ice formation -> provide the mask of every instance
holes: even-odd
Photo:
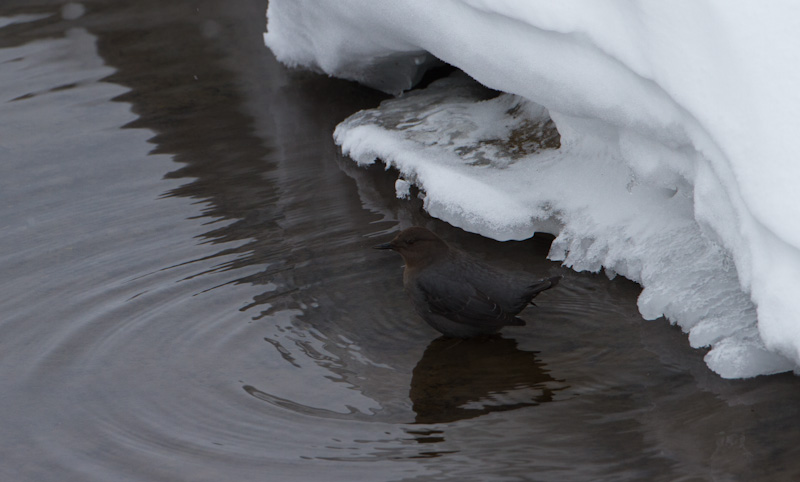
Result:
[[[358,163],[371,163],[377,158],[399,168],[398,195],[408,195],[408,182],[421,187],[428,212],[460,227],[498,239],[523,239],[539,229],[557,234],[550,256],[576,269],[619,273],[643,285],[639,308],[647,319],[664,315],[688,332],[692,346],[711,346],[705,362],[720,375],[734,378],[781,372],[800,367],[800,237],[800,165],[794,157],[800,74],[795,58],[800,46],[795,26],[800,20],[800,3],[778,2],[765,9],[754,2],[692,1],[567,2],[476,0],[377,2],[367,0],[271,0],[265,41],[279,60],[397,93],[412,86],[437,59],[455,66],[486,87],[503,92],[499,96],[463,76],[451,77],[383,103],[379,108],[355,114],[336,129],[335,140]]]

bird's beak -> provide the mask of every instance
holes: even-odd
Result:
[[[390,249],[394,249],[394,245],[391,243],[385,243],[381,244],[373,246],[374,249],[383,249],[381,250]]]

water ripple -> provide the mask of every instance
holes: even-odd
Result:
[[[722,480],[736,475],[762,481],[779,472],[754,467],[784,467],[778,475],[798,475],[795,440],[789,430],[800,418],[796,380],[790,376],[730,384],[714,376],[676,330],[640,319],[636,307],[637,285],[601,275],[572,273],[546,260],[548,238],[501,244],[464,233],[425,216],[418,200],[394,198],[395,173],[380,168],[360,169],[341,159],[329,137],[334,125],[354,111],[377,104],[381,95],[348,83],[284,70],[260,46],[263,12],[246,3],[195,6],[192,2],[151,3],[69,6],[83,15],[58,15],[58,7],[0,8],[0,18],[26,18],[26,23],[5,24],[0,51],[1,115],[9,119],[2,145],[2,219],[0,353],[3,480],[342,480],[668,480],[691,476]],[[369,248],[409,224],[427,225],[455,244],[501,267],[531,271],[531,276],[565,275],[559,288],[545,293],[521,315],[529,325],[506,329],[501,336],[464,341],[442,339],[416,315],[402,291],[400,259]]]

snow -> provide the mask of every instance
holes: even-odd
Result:
[[[556,234],[550,257],[574,268],[623,275],[644,286],[638,304],[645,319],[665,316],[685,330],[693,347],[711,346],[705,362],[722,377],[741,378],[800,369],[800,188],[800,164],[795,160],[798,126],[800,70],[795,59],[800,47],[800,3],[774,1],[767,10],[755,2],[725,2],[720,0],[571,2],[476,0],[377,2],[368,0],[271,0],[265,41],[281,62],[355,80],[397,95],[409,88],[439,59],[466,72],[384,102],[380,107],[355,114],[337,127],[334,140],[360,165],[378,158],[402,172],[396,186],[398,196],[409,196],[409,182],[418,186],[429,213],[464,229],[502,240],[527,238],[536,230]]]

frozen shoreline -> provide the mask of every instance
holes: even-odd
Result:
[[[430,62],[426,52],[457,66],[488,87],[513,94],[490,100],[445,94],[440,103],[419,96],[434,94],[406,95],[375,110],[354,115],[337,128],[336,142],[360,164],[379,158],[399,168],[405,179],[422,187],[428,212],[462,228],[498,239],[520,239],[540,229],[558,234],[550,256],[576,269],[619,273],[644,285],[638,306],[647,319],[665,315],[689,333],[692,346],[713,346],[705,361],[723,377],[740,378],[795,369],[800,361],[800,302],[794,294],[800,287],[800,203],[793,182],[800,178],[789,142],[797,120],[790,117],[790,80],[800,77],[789,64],[779,71],[786,49],[758,50],[759,43],[785,39],[787,21],[775,13],[761,14],[748,24],[748,7],[727,8],[712,1],[685,5],[694,21],[688,22],[676,6],[637,4],[638,9],[598,7],[593,4],[511,6],[479,1],[445,2],[435,9],[413,1],[402,8],[354,0],[325,4],[272,1],[266,43],[281,61],[395,91],[409,87]],[[509,153],[491,149],[491,139],[507,139],[520,122],[541,120],[542,113],[550,116],[560,132],[560,148],[526,152],[510,163]],[[523,120],[506,115],[513,104],[525,111]],[[769,34],[751,46],[744,41],[752,32]]]

